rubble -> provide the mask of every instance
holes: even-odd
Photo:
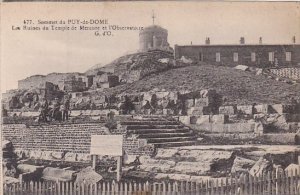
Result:
[[[268,171],[272,170],[272,166],[273,167],[271,162],[267,160],[262,157],[254,164],[254,166],[250,169],[249,174],[253,176],[259,176]]]
[[[76,171],[67,170],[58,168],[47,167],[43,170],[42,174],[42,178],[46,180],[57,181],[63,181],[67,182],[72,181],[74,180]]]
[[[242,157],[236,156],[231,169],[231,173],[235,173],[240,172],[247,173],[255,163],[255,161],[248,159]]]
[[[7,184],[6,185],[16,184],[20,182],[19,180],[13,177],[5,176],[3,178],[3,185]]]
[[[75,182],[76,183],[83,183],[88,185],[89,184],[94,184],[102,180],[103,178],[100,174],[96,173],[92,168],[93,167],[86,167],[76,174],[77,176]]]

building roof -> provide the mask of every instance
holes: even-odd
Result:
[[[221,47],[219,46],[228,47],[235,47],[252,46],[295,46],[299,47],[300,45],[300,44],[203,44],[201,45],[176,45],[174,46],[187,47]]]

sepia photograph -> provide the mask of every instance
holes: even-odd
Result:
[[[181,1],[129,2],[50,2],[2,2],[0,20],[1,110],[1,135],[2,149],[0,187],[3,195],[222,195],[300,195],[300,2],[213,2]]]

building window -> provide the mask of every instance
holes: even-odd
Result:
[[[286,52],[286,61],[290,62],[291,60],[291,56],[292,56],[291,52]]]
[[[255,52],[251,52],[251,62],[255,62],[256,60],[256,53]]]
[[[234,62],[238,62],[238,53],[236,52],[234,52],[233,56],[233,60]]]
[[[221,56],[219,52],[217,53],[216,54],[216,62],[220,62],[221,60],[220,61]]]
[[[274,57],[274,52],[269,52],[269,60],[270,62],[274,62],[275,56]]]

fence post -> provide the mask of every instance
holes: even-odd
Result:
[[[176,180],[174,184],[173,182],[173,192],[176,192],[174,193],[172,194],[178,194],[179,190],[178,189],[178,184]]]
[[[171,183],[169,181],[168,186],[168,191],[167,189],[169,195],[170,193],[171,195],[172,190],[171,189]]]
[[[267,173],[267,186],[268,194],[272,194],[272,190],[271,192],[272,189],[271,186],[272,188],[272,173],[273,172],[269,171]]]
[[[298,167],[295,171],[295,176],[294,180],[295,178],[295,183],[294,190],[295,194],[298,194],[298,190],[297,190],[299,183],[298,184],[299,180],[298,173]]]
[[[123,194],[127,195],[128,193],[128,187],[127,189],[128,185],[127,183],[124,183],[125,187],[124,185],[124,191],[125,193]]]
[[[181,194],[185,193],[184,192],[184,184],[182,180],[180,184],[181,185],[180,188]]]
[[[290,171],[291,182],[290,183],[290,189],[291,195],[294,195],[294,171],[292,168]]]
[[[150,192],[149,186],[149,182],[147,180],[146,184],[146,188],[145,189],[147,193]]]

